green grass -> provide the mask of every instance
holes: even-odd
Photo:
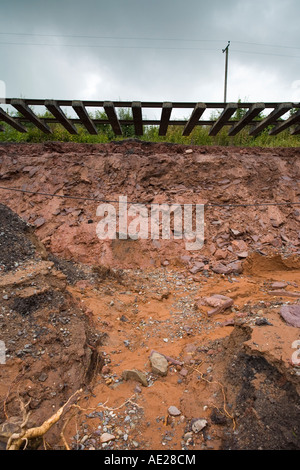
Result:
[[[4,130],[0,135],[0,142],[21,142],[37,143],[49,141],[88,143],[107,143],[113,140],[121,140],[131,138],[138,138],[142,140],[154,142],[166,142],[189,145],[210,146],[216,145],[221,146],[227,146],[250,147],[256,146],[263,147],[299,147],[300,143],[300,135],[291,135],[289,128],[276,136],[270,136],[268,127],[259,135],[255,137],[249,136],[247,128],[245,128],[234,137],[228,137],[228,127],[223,127],[221,131],[214,137],[209,136],[209,127],[201,126],[197,126],[190,135],[186,137],[182,136],[183,126],[169,126],[166,136],[158,136],[158,126],[144,126],[144,132],[143,136],[135,136],[134,125],[122,125],[123,136],[116,136],[113,132],[110,124],[100,124],[96,126],[98,130],[98,135],[90,135],[81,124],[77,126],[78,135],[71,135],[59,124],[49,124],[53,132],[52,134],[46,134],[41,131],[31,124],[26,124],[27,133],[21,133],[4,123],[0,123]],[[119,118],[125,120],[132,120],[132,116],[129,110],[121,108],[118,112]],[[91,118],[96,119],[106,119],[106,113],[97,111]],[[241,118],[244,111],[239,109],[236,114],[235,118]],[[53,116],[48,112],[43,115],[39,118],[48,118]],[[260,120],[265,117],[261,114],[256,120]],[[20,116],[17,112],[14,116]]]

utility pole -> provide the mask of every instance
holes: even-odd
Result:
[[[228,52],[230,44],[230,41],[228,41],[228,44],[225,49],[222,50],[223,53],[226,53],[225,64],[225,76],[224,93],[224,103],[226,103],[227,99],[227,85],[228,67]]]

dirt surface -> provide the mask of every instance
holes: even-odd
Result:
[[[0,145],[0,187],[0,236],[0,339],[6,346],[5,363],[0,364],[0,437],[3,449],[7,444],[7,431],[22,425],[22,402],[30,414],[26,427],[39,426],[61,407],[76,390],[82,389],[77,401],[42,439],[26,445],[42,449],[173,450],[300,449],[300,366],[298,312],[300,293],[300,204],[300,162],[298,149],[278,149],[198,147],[130,141],[97,145],[60,143]],[[101,200],[117,201],[119,196],[128,196],[128,203],[205,204],[205,243],[200,251],[187,251],[183,240],[141,240],[121,239],[101,241],[95,234],[98,222],[97,209]],[[32,194],[36,192],[54,194],[58,197]],[[292,306],[291,316],[281,314]],[[8,191],[13,187],[27,192]],[[270,202],[278,205],[256,205]]]

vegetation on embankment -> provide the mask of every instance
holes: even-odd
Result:
[[[0,134],[0,142],[35,142],[54,141],[88,143],[105,143],[115,140],[119,140],[138,137],[141,140],[156,142],[167,142],[190,145],[219,145],[223,146],[262,147],[298,147],[300,144],[300,135],[292,135],[289,128],[275,136],[268,135],[272,126],[268,127],[256,137],[249,136],[249,128],[246,127],[235,136],[233,137],[228,136],[228,126],[223,127],[219,133],[213,137],[209,135],[210,126],[196,126],[189,136],[182,136],[183,127],[178,125],[169,126],[166,136],[159,136],[159,130],[158,126],[144,126],[142,136],[135,136],[134,126],[129,124],[121,124],[123,136],[116,136],[109,124],[96,124],[98,135],[90,135],[82,125],[75,125],[78,131],[78,135],[72,135],[59,124],[52,123],[48,125],[52,130],[52,134],[46,134],[41,131],[32,124],[26,122],[27,133],[22,133],[17,131],[10,126],[4,123],[0,123],[3,130]],[[121,108],[118,113],[120,120],[132,121],[132,116],[129,110]],[[107,119],[106,113],[97,111],[93,114],[89,114],[92,119],[104,120]],[[51,113],[47,112],[38,116],[42,119],[52,118]],[[246,110],[239,109],[233,119],[242,117],[242,113]],[[257,121],[264,119],[265,115],[261,114],[256,119]],[[13,116],[21,117],[20,113],[15,113]]]

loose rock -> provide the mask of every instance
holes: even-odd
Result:
[[[208,297],[204,297],[202,300],[202,305],[208,305],[216,308],[208,312],[209,317],[211,315],[218,314],[229,308],[233,305],[234,301],[230,298],[226,296],[215,294],[215,295]],[[197,304],[201,305],[201,301]]]
[[[110,441],[115,439],[115,436],[111,434],[107,433],[103,433],[100,437],[101,444],[102,443],[106,443]]]
[[[291,326],[300,328],[300,304],[295,304],[297,305],[285,305],[281,307],[280,313],[282,317],[286,322],[287,324]]]
[[[271,288],[278,289],[282,289],[286,287],[287,287],[287,283],[283,281],[280,281],[272,283]]]
[[[168,362],[166,358],[162,355],[156,352],[153,352],[150,357],[150,361],[152,370],[153,373],[162,376],[166,376],[168,371]]]
[[[181,415],[181,411],[175,406],[170,406],[168,409],[168,411],[169,415],[173,416],[177,416]]]
[[[194,419],[191,424],[192,431],[195,433],[199,433],[200,431],[206,427],[207,423],[208,422],[204,419]]]
[[[147,387],[148,385],[146,375],[140,371],[134,369],[132,370],[124,370],[122,374],[122,378],[127,381],[128,380],[135,380],[139,382],[144,386]]]

